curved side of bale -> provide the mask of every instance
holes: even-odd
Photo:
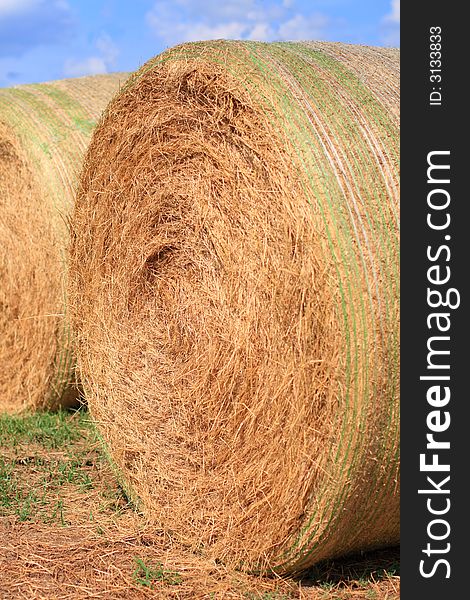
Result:
[[[72,209],[76,183],[86,148],[97,120],[108,102],[126,76],[122,73],[0,89],[0,407],[0,411],[14,412],[27,408],[53,408],[73,402],[77,395],[72,385],[74,367],[65,312],[65,256],[68,240],[67,220]]]
[[[80,369],[91,411],[126,486],[138,498],[148,517],[192,548],[245,569],[297,571],[323,559],[358,550],[394,544],[399,540],[398,444],[399,440],[399,330],[398,52],[336,44],[215,42],[180,45],[147,62],[110,104],[92,139],[83,170],[72,225],[70,301]]]

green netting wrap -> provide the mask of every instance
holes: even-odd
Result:
[[[72,208],[76,182],[91,133],[103,109],[125,79],[124,73],[66,80],[0,89],[0,411],[14,412],[25,409],[52,408],[75,401],[76,390],[73,386],[74,370],[69,331],[65,311],[67,220]]]
[[[296,571],[329,557],[399,542],[399,51],[330,43],[264,43],[215,41],[180,45],[154,58],[131,77],[119,95],[111,102],[89,146],[72,221],[70,292],[72,327],[77,339],[78,363],[88,402],[109,453],[124,482],[150,520],[200,553],[249,570]]]

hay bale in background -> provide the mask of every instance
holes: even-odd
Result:
[[[325,43],[259,43],[218,41],[180,45],[147,62],[110,104],[93,137],[85,162],[72,222],[70,294],[72,327],[77,335],[78,362],[89,405],[112,458],[127,487],[150,519],[197,551],[242,568],[294,572],[330,556],[397,543],[399,536],[398,446],[399,438],[399,336],[398,51]]]
[[[85,150],[96,122],[106,104],[125,79],[125,73],[102,76],[88,77],[0,89],[0,411],[16,411],[26,408],[53,408],[73,401],[77,393],[68,387],[73,377],[73,365],[68,329],[64,319],[65,272],[64,268],[65,254],[68,241],[67,219],[72,207],[75,187]]]

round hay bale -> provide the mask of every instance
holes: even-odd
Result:
[[[150,519],[196,551],[244,569],[295,572],[328,557],[397,543],[399,536],[398,446],[399,442],[399,124],[398,111],[399,51],[328,43],[264,43],[215,41],[182,45],[166,51],[143,66],[109,105],[88,149],[72,221],[70,293],[72,327],[77,337],[78,363],[88,402],[109,453],[129,492]]]
[[[97,119],[125,76],[120,74],[65,80],[0,90],[0,411],[16,412],[23,409],[52,408],[73,402],[78,394],[69,385],[73,378],[73,362],[65,312],[65,255],[68,241],[67,220],[72,207],[76,184],[84,153]]]

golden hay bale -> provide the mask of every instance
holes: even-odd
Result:
[[[248,569],[299,570],[323,559],[356,550],[395,544],[399,538],[398,449],[399,433],[398,111],[399,51],[328,43],[260,43],[216,41],[181,45],[159,55],[141,68],[108,107],[88,150],[72,222],[70,300],[80,371],[90,407],[112,459],[125,484],[150,519],[193,548],[219,560]]]
[[[68,235],[66,222],[72,206],[76,182],[86,148],[96,121],[107,103],[125,78],[125,74],[113,74],[0,89],[0,411],[16,411],[26,408],[52,408],[73,401],[75,394],[68,386],[72,379],[73,365],[68,331],[64,313],[65,273],[64,264]]]

